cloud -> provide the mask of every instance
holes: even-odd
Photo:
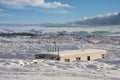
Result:
[[[83,25],[96,26],[100,26],[113,25],[120,25],[120,12],[111,12],[113,13],[108,13],[105,15],[98,15],[95,17],[86,17],[84,18],[80,21],[72,22],[72,24],[77,25]]]
[[[33,7],[37,7],[48,8],[53,8],[66,7],[68,8],[71,7],[71,6],[67,4],[63,4],[60,2],[45,2],[45,0],[0,0],[0,4],[2,4],[12,8],[21,8],[29,6]]]

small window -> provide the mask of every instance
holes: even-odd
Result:
[[[87,56],[87,60],[90,61],[90,56]]]
[[[76,57],[76,60],[79,61],[82,59],[80,57]]]
[[[70,59],[65,59],[65,62],[70,62]]]
[[[103,54],[100,56],[104,59],[105,58],[105,54]]]

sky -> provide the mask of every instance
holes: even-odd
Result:
[[[86,19],[88,17],[94,17],[98,15],[104,15],[110,13],[116,12],[120,12],[120,0],[0,0],[0,23],[28,23],[32,24],[49,23],[60,23],[74,21],[78,21],[84,19]]]

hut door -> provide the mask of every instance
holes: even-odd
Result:
[[[87,56],[87,60],[90,61],[90,56]]]

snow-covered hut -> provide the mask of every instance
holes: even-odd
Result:
[[[83,50],[72,50],[60,51],[58,55],[57,52],[42,54],[37,54],[36,53],[35,58],[39,59],[40,58],[52,59],[57,60],[64,62],[69,62],[77,60],[78,61],[88,61],[97,59],[104,58],[106,54],[107,51],[106,50],[92,49],[87,49]]]

